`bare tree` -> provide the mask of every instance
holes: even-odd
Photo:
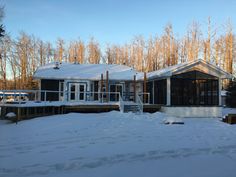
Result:
[[[64,47],[65,43],[64,40],[60,38],[58,38],[57,41],[57,52],[56,57],[58,61],[59,59],[60,64],[64,59],[65,53],[65,45]]]
[[[226,25],[225,43],[225,61],[226,65],[225,70],[229,72],[229,73],[233,73],[233,65],[234,51],[233,53],[234,47],[234,39],[232,23],[229,20]]]
[[[93,37],[92,37],[89,42],[87,46],[87,50],[88,54],[87,59],[88,63],[95,64],[96,64],[100,63],[101,55],[100,46],[99,48],[99,43],[96,41],[95,41]]]
[[[11,45],[11,41],[9,36],[5,36],[2,41],[1,43],[0,52],[0,73],[2,80],[2,89],[6,90],[7,88],[7,61],[9,56],[8,56],[10,49]]]
[[[21,32],[19,37],[16,42],[16,49],[19,60],[19,64],[20,68],[19,67],[20,72],[20,76],[21,82],[20,88],[24,89],[26,88],[27,78],[28,61],[29,53],[30,42],[30,38],[26,33],[22,32]]]
[[[4,38],[5,32],[5,30],[3,24],[0,24],[0,41],[3,36]],[[0,23],[2,23],[2,20],[4,16],[4,7],[2,6],[0,6]]]

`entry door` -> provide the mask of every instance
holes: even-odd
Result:
[[[121,84],[113,84],[111,85],[110,86],[110,92],[119,92],[122,98],[123,94],[123,85]],[[118,94],[111,93],[110,96],[110,100],[113,101],[118,101],[119,99],[119,94],[117,93]]]
[[[85,101],[85,99],[86,85],[84,84],[78,84],[78,100],[81,101]]]
[[[69,100],[72,101],[85,101],[86,89],[86,84],[80,83],[70,83],[69,86]]]

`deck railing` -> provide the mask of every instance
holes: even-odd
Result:
[[[141,95],[137,94],[136,97],[136,102],[139,107],[140,112],[142,115],[143,111],[143,103],[141,99]]]
[[[65,91],[61,91],[41,90],[4,90],[0,91],[0,104],[22,104],[26,102],[50,102],[54,101],[67,102],[81,102],[85,101],[90,102],[98,102],[102,103],[111,102],[116,102],[123,103],[126,101],[135,101],[133,92],[122,92],[124,93],[116,92],[93,92],[85,91],[87,92]],[[138,93],[140,100],[143,104],[147,104],[150,103],[150,94],[148,93]]]
[[[124,112],[124,102],[122,97],[119,93],[119,107],[121,112]]]

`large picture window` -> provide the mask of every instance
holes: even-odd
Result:
[[[174,105],[218,105],[218,78],[198,71],[192,71],[185,73],[181,74],[172,76],[171,81],[171,104]]]

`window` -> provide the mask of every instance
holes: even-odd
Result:
[[[218,105],[218,80],[216,77],[197,71],[192,71],[190,72],[189,72],[173,76],[172,75],[171,82],[171,104],[174,105]]]
[[[63,101],[64,91],[64,82],[59,82],[59,96],[60,94],[59,99],[61,101]]]

